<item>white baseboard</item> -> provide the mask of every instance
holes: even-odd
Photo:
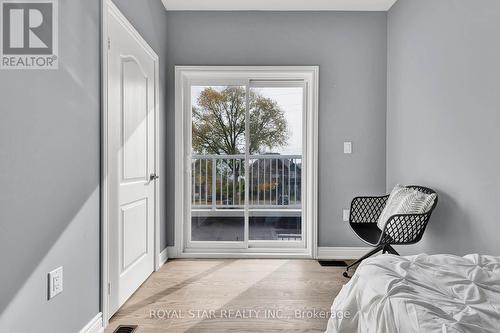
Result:
[[[368,247],[318,247],[317,255],[318,259],[357,259],[359,258],[374,248]]]
[[[166,250],[167,250],[168,259],[169,258],[178,258],[178,251],[176,247],[174,246],[167,246]]]
[[[159,265],[159,267],[161,267],[165,264],[168,259],[168,250],[166,247],[159,255],[159,261],[158,259]]]
[[[102,313],[100,312],[93,318],[81,329],[79,333],[102,333],[104,330],[102,317]]]

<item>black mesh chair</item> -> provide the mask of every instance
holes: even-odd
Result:
[[[422,237],[431,215],[437,204],[437,196],[431,208],[428,212],[420,214],[400,214],[391,216],[385,225],[384,230],[380,230],[377,225],[378,220],[387,202],[389,195],[384,196],[370,197],[355,197],[351,203],[349,223],[352,230],[362,241],[375,248],[348,266],[343,274],[345,277],[349,277],[348,269],[380,251],[384,253],[390,253],[395,255],[399,255],[392,245],[404,245],[417,243]],[[416,189],[427,194],[436,193],[432,189],[420,186],[412,185],[406,187]]]

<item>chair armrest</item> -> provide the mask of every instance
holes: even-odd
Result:
[[[355,197],[351,202],[349,222],[352,223],[376,223],[379,217],[387,202],[389,195],[382,196],[373,196]]]
[[[398,214],[390,217],[385,225],[381,238],[381,243],[390,244],[410,244],[418,242],[422,237],[431,215],[432,214],[432,210],[425,213],[419,214]]]

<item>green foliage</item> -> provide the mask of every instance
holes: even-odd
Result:
[[[203,90],[197,100],[198,106],[193,106],[192,143],[194,151],[198,154],[243,154],[245,147],[245,114],[246,110],[245,91],[242,87],[228,87],[220,91],[210,88]],[[264,97],[254,92],[250,92],[249,101],[250,154],[262,153],[266,149],[272,149],[285,145],[289,137],[287,121],[283,112],[275,101]]]

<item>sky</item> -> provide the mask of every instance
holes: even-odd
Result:
[[[263,96],[271,99],[277,102],[279,106],[284,112],[288,127],[290,137],[289,137],[287,146],[272,150],[272,152],[278,152],[283,155],[292,155],[296,154],[298,155],[302,154],[302,121],[303,99],[303,88],[297,87],[290,87],[276,88],[250,88]]]
[[[289,138],[286,146],[275,148],[269,152],[278,153],[282,155],[302,155],[302,127],[303,105],[303,87],[260,87],[258,88],[250,88],[254,91],[265,97],[275,100],[284,113],[286,118],[289,132]],[[207,86],[193,86],[191,90],[191,99],[192,105],[196,105],[196,101],[199,95]],[[226,87],[212,87],[217,90],[221,90]]]

